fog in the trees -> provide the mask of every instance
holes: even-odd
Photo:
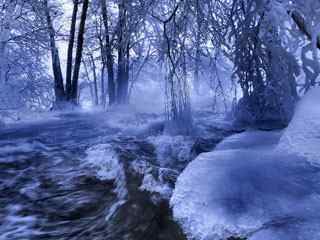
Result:
[[[285,239],[319,239],[320,228],[319,223],[319,156],[318,143],[320,127],[319,96],[320,2],[316,0],[0,0],[0,239],[156,239],[234,240],[239,239],[262,240]]]

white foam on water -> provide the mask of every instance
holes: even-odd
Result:
[[[86,151],[87,155],[85,159],[84,164],[90,167],[95,171],[98,178],[102,180],[114,180],[116,186],[114,191],[117,195],[117,200],[108,210],[106,218],[106,221],[109,221],[115,213],[126,201],[127,196],[128,192],[126,186],[126,180],[124,171],[123,167],[118,158],[116,153],[114,152],[111,144],[98,144],[98,145],[91,147]]]
[[[2,240],[21,239],[21,240],[26,239],[30,239],[35,236],[41,234],[41,232],[37,230],[34,229],[37,219],[35,216],[27,216],[19,214],[20,210],[22,210],[22,206],[17,204],[11,204],[6,207],[7,214],[6,215],[1,221],[0,228],[0,239]]]

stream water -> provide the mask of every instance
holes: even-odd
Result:
[[[116,197],[112,190],[113,186],[112,182],[99,180],[94,173],[84,166],[81,161],[85,156],[85,150],[96,143],[110,139],[119,131],[106,126],[98,117],[92,118],[86,114],[66,114],[60,116],[60,119],[46,121],[30,124],[22,124],[0,131],[0,240],[47,239],[108,239],[108,230],[106,216]]]
[[[211,122],[206,119],[211,114],[197,115],[201,119],[194,123],[201,129],[201,134],[188,140],[180,137],[155,136],[150,143],[146,138],[161,129],[161,124],[148,124],[159,120],[156,116],[134,116],[125,120],[130,122],[134,129],[123,127],[106,120],[106,114],[82,113],[64,113],[54,119],[37,122],[12,125],[0,130],[0,240],[122,240],[186,240],[179,225],[172,219],[172,212],[168,204],[168,199],[159,198],[158,193],[141,189],[144,184],[152,184],[144,188],[154,187],[158,191],[169,190],[166,185],[168,183],[172,191],[176,177],[192,158],[203,152],[209,151],[226,136],[234,132],[213,127]],[[104,151],[104,146],[116,154],[119,162],[123,167],[122,172],[126,186],[125,199],[119,199],[118,184],[117,179],[106,180],[100,177],[98,171],[88,165],[88,150],[94,150],[91,165],[99,164],[108,159],[108,151]],[[135,161],[150,166],[147,178],[137,170],[132,170],[132,165]],[[161,146],[160,153],[166,158],[171,156],[173,161],[162,161],[169,165],[157,166],[158,156],[157,144]],[[144,130],[138,134],[134,121],[140,126],[154,126]],[[165,178],[167,182],[162,186],[158,185],[161,178]],[[154,182],[153,177],[159,179]]]

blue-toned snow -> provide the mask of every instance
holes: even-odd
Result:
[[[231,236],[239,236],[246,237],[251,240],[320,240],[320,168],[317,164],[320,160],[319,156],[320,150],[319,138],[320,132],[320,92],[318,88],[309,93],[299,106],[292,122],[285,132],[268,132],[250,131],[230,137],[217,146],[215,151],[200,155],[197,159],[190,163],[179,177],[171,200],[174,216],[179,222],[190,239],[213,240],[226,239]]]
[[[283,151],[301,156],[306,158],[313,164],[320,166],[320,87],[310,90],[297,107],[295,115],[289,126],[283,135],[277,150]]]

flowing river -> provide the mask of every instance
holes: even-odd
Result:
[[[140,135],[106,121],[106,116],[92,113],[64,113],[55,118],[32,123],[16,124],[0,129],[0,240],[36,240],[40,239],[51,240],[119,240],[123,239],[134,240],[185,240],[186,238],[178,225],[172,218],[172,212],[168,203],[168,198],[162,199],[161,194],[170,196],[177,177],[190,160],[202,152],[209,151],[226,136],[233,133],[219,130],[209,124],[203,124],[203,128],[208,129],[205,139],[201,137],[196,137],[188,140],[178,137],[154,136],[155,144],[147,140],[147,136],[152,135],[153,130],[161,130],[161,124],[154,124],[152,129],[144,135]],[[109,150],[115,153],[122,167],[122,173],[115,173],[115,178],[122,174],[125,187],[125,194],[119,194],[119,182],[114,179],[106,179],[100,176],[98,171],[91,164],[104,168],[108,157]],[[173,162],[169,161],[167,166],[158,166],[157,141],[164,150],[170,149],[167,157],[165,152],[160,153],[166,158],[173,154]],[[145,122],[146,118],[153,119],[157,117],[141,115],[133,117],[139,124]],[[91,148],[93,156],[89,165],[87,159]],[[166,182],[160,184],[154,178]],[[179,139],[175,142],[169,143],[173,139]],[[104,152],[103,148],[112,148]],[[181,156],[188,156],[182,161]],[[207,123],[203,118],[200,122]]]
[[[95,177],[94,173],[80,163],[85,156],[85,151],[89,146],[101,141],[101,135],[107,140],[117,133],[117,130],[104,125],[99,118],[78,114],[67,114],[56,120],[43,121],[39,123],[18,125],[1,131],[0,136],[0,240],[47,239],[108,239],[108,228],[105,219],[108,209],[112,204],[116,197],[112,190],[112,182],[101,181]]]
[[[117,186],[114,180],[106,180],[99,177],[96,170],[88,166],[85,160],[88,155],[88,149],[97,146],[112,146],[123,161],[129,163],[138,159],[146,161],[155,161],[154,147],[143,139],[124,134],[120,128],[110,126],[102,115],[86,113],[61,114],[55,119],[12,125],[0,130],[0,240],[36,240],[40,239],[51,240],[73,240],[128,239],[137,240],[144,239],[175,240],[186,239],[179,227],[172,219],[172,214],[167,201],[154,202],[150,194],[146,191],[139,190],[143,177],[133,174],[127,163],[125,174],[128,182],[125,201],[121,200],[116,190]]]

